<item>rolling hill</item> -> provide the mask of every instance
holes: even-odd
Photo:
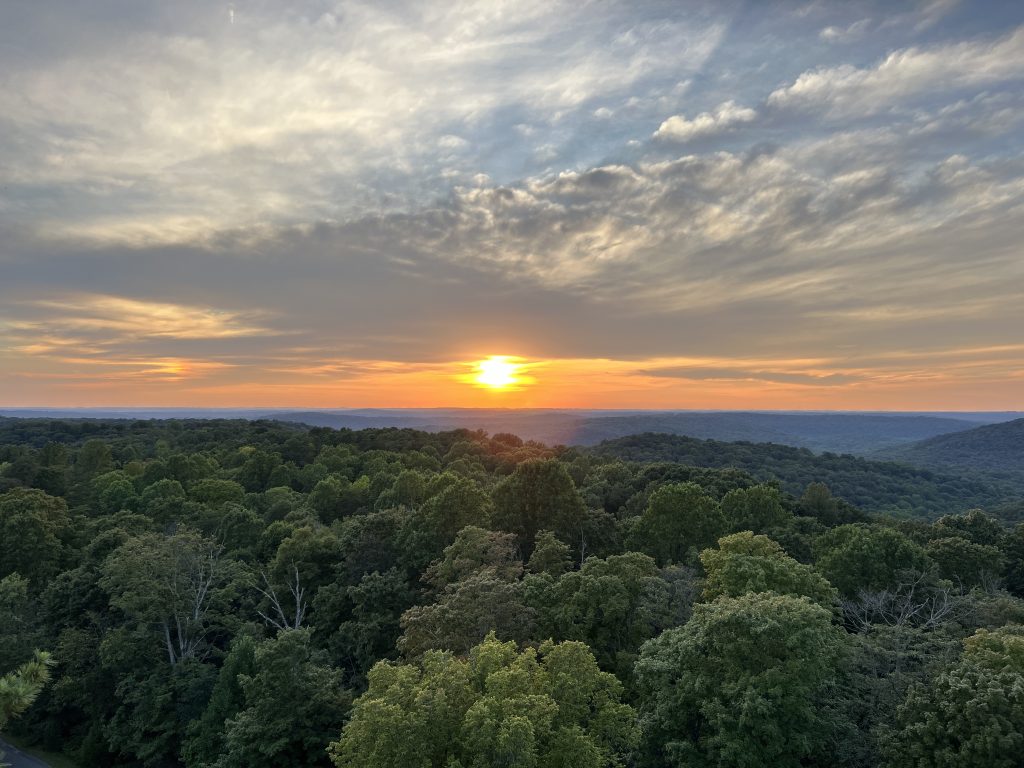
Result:
[[[511,432],[525,439],[551,444],[592,446],[606,440],[650,432],[681,435],[704,439],[780,444],[822,451],[863,454],[973,427],[979,422],[949,415],[820,413],[713,412],[613,412],[538,410],[468,409],[432,409],[426,410],[334,411],[276,412],[271,418],[320,426],[354,429],[393,427],[407,427],[429,431],[444,431],[459,428],[484,430],[490,433]]]
[[[1024,472],[1024,418],[1007,422],[982,426],[973,429],[936,436],[908,445],[884,451],[885,457],[921,466],[963,469],[992,472]]]
[[[778,480],[784,490],[797,496],[812,482],[824,482],[836,496],[866,511],[934,519],[941,515],[976,508],[992,509],[1017,503],[1024,497],[1024,478],[1004,478],[968,473],[946,472],[834,453],[816,454],[807,449],[781,445],[701,440],[678,435],[643,434],[606,441],[590,450],[600,455],[640,462],[668,461],[703,467],[741,469],[762,480]]]

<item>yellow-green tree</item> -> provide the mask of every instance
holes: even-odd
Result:
[[[351,719],[330,751],[337,768],[489,768],[496,765],[505,768],[611,768],[623,765],[638,735],[634,710],[620,701],[622,686],[614,676],[601,671],[586,645],[578,642],[548,643],[519,652],[513,642],[500,642],[491,634],[463,660],[447,652],[430,651],[414,664],[378,663],[369,674],[369,690],[355,702]]]

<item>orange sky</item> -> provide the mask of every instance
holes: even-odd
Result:
[[[699,358],[634,360],[584,359],[532,360],[516,357],[516,384],[498,389],[478,383],[479,360],[426,363],[345,360],[263,367],[200,360],[158,359],[51,358],[40,354],[20,356],[20,370],[11,370],[0,383],[0,400],[6,406],[160,406],[349,408],[366,407],[443,407],[848,410],[1015,410],[1024,407],[1024,366],[1014,361],[1020,349],[963,350],[908,360],[874,361],[871,368],[846,366],[829,359],[749,360]]]

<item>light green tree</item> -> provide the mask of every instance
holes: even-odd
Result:
[[[368,691],[355,702],[352,716],[339,741],[331,745],[331,755],[337,768],[492,768],[610,768],[623,765],[638,735],[634,710],[621,701],[622,686],[614,676],[601,672],[587,646],[579,642],[548,643],[519,652],[513,642],[502,643],[490,635],[463,660],[445,652],[429,651],[416,664],[379,663],[370,673]]]
[[[699,557],[706,573],[703,594],[705,600],[713,600],[720,596],[737,597],[747,593],[768,592],[808,597],[823,606],[830,607],[838,603],[838,594],[826,579],[809,566],[798,562],[786,554],[780,545],[765,536],[746,531],[721,538],[717,549],[705,549]]]
[[[805,597],[760,592],[697,605],[686,626],[668,630],[644,645],[636,669],[644,734],[643,765],[682,768],[796,768],[822,748],[832,729],[816,703],[833,676],[843,632],[832,624],[832,613]]]
[[[928,685],[914,686],[898,710],[895,723],[883,735],[883,748],[891,768],[1017,768],[1024,753],[1024,627],[1016,625],[993,631],[980,630],[965,641],[963,658]]]
[[[10,719],[21,714],[30,707],[50,679],[50,669],[54,662],[48,652],[36,650],[32,660],[24,663],[19,668],[0,677],[0,729],[2,729]]]

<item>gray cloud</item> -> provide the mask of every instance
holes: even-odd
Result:
[[[238,2],[233,26],[222,7],[186,2],[174,9],[102,0],[88,13],[69,3],[60,24],[32,3],[13,4],[0,20],[0,364],[32,371],[38,360],[116,359],[173,379],[184,363],[224,366],[255,381],[298,369],[346,377],[375,361],[408,361],[424,367],[487,352],[629,361],[652,378],[747,378],[779,385],[838,387],[873,382],[872,370],[894,376],[890,356],[960,352],[963,371],[1010,374],[1012,358],[986,352],[979,368],[963,350],[1015,347],[1024,327],[1024,266],[1018,246],[1024,224],[1023,93],[1024,21],[994,14],[992,24],[962,33],[965,9],[933,2],[894,15],[882,4],[782,4],[773,9],[654,2],[386,4]],[[854,46],[834,44],[870,17],[873,30]]]

